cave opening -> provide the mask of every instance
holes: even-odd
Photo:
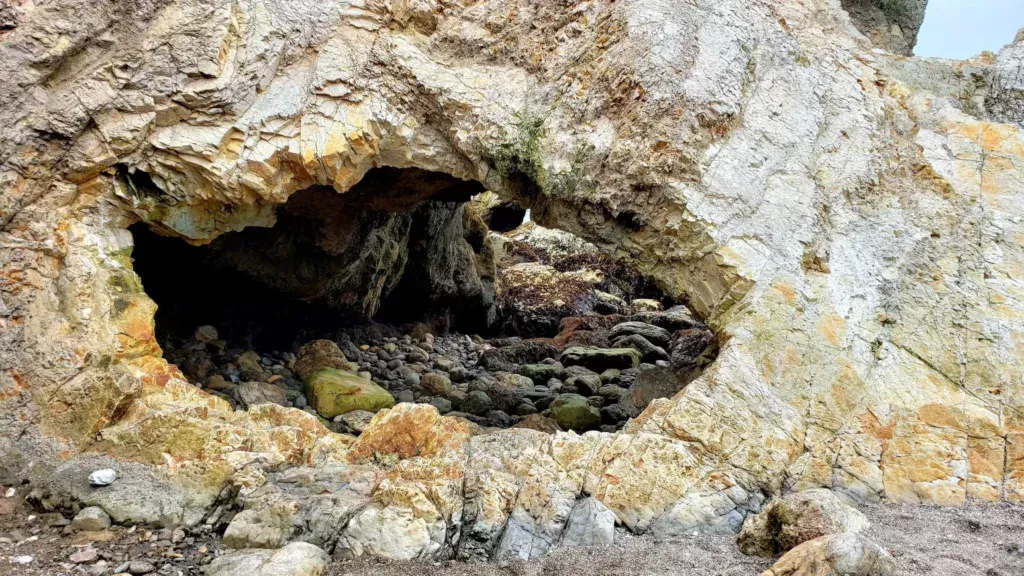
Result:
[[[479,183],[416,169],[376,168],[343,195],[328,187],[313,187],[296,193],[276,209],[274,225],[227,233],[204,245],[193,245],[143,221],[129,227],[134,239],[133,264],[147,294],[157,303],[156,333],[164,354],[192,382],[243,410],[266,401],[307,410],[329,420],[337,430],[359,433],[360,418],[394,402],[425,402],[484,426],[503,427],[528,423],[538,429],[591,429],[618,430],[654,397],[665,397],[686,386],[714,356],[713,335],[690,312],[662,293],[651,279],[574,235],[524,222],[525,209],[483,190]],[[377,400],[361,409],[339,408],[340,395],[321,391],[336,384],[348,390],[355,381]],[[319,369],[345,371],[345,382],[320,382]],[[633,383],[642,383],[643,393],[626,395]]]

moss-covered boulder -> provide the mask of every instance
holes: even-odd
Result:
[[[558,364],[525,364],[520,367],[519,373],[529,378],[536,384],[545,384],[551,379],[561,377],[564,368]]]
[[[597,428],[601,422],[600,411],[589,403],[587,398],[577,394],[561,394],[550,404],[550,413],[552,418],[564,429],[580,432]]]
[[[565,350],[560,357],[561,362],[567,366],[580,365],[598,373],[602,372],[608,369],[620,369],[634,368],[639,365],[641,357],[639,352],[632,348],[606,348],[584,347],[572,347]]]
[[[334,369],[329,368],[318,371],[308,378],[305,383],[305,391],[311,406],[324,418],[332,419],[336,416],[358,410],[373,412],[394,406],[395,400],[391,394],[368,379]]]

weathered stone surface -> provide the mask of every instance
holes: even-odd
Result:
[[[560,357],[562,363],[568,366],[582,366],[598,373],[608,369],[615,369],[634,368],[638,366],[640,361],[640,354],[632,348],[616,348],[608,349],[589,347],[573,347],[565,350]]]
[[[598,409],[589,404],[586,398],[577,394],[560,394],[550,405],[551,416],[563,429],[576,431],[580,432],[595,428],[600,424],[601,417]]]
[[[589,547],[610,546],[614,541],[615,515],[600,502],[592,497],[580,499],[575,506],[569,518],[562,540],[563,545],[572,547],[579,546]]]
[[[894,560],[887,551],[859,534],[851,533],[845,533],[819,537],[804,543],[791,550],[760,576],[891,576],[897,573]]]
[[[303,542],[295,542],[278,550],[261,550],[243,551],[225,555],[213,560],[207,569],[207,576],[235,576],[244,574],[251,576],[321,576],[326,573],[330,557],[325,551],[311,544]]]
[[[759,514],[748,516],[738,537],[738,544],[742,552],[749,555],[773,556],[787,551],[802,543],[825,535],[849,532],[858,533],[868,528],[869,523],[866,517],[857,510],[843,503],[833,492],[823,489],[811,489],[772,501]]]
[[[257,548],[270,549],[283,547],[289,539],[292,533],[291,519],[281,514],[265,510],[243,510],[234,517],[224,533],[223,544],[230,548]]]
[[[104,530],[110,527],[111,523],[109,515],[101,508],[95,506],[91,506],[83,509],[73,518],[69,526],[71,530],[78,531],[97,531]]]
[[[653,401],[660,398],[671,398],[684,388],[688,382],[685,376],[670,369],[660,368],[654,368],[640,373],[619,400],[623,408],[630,417],[637,417]]]
[[[265,404],[270,403],[288,407],[289,403],[285,394],[284,390],[277,386],[261,382],[243,382],[233,389],[233,394],[243,407],[248,408],[261,404]]]
[[[557,333],[560,320],[565,317],[588,313],[594,310],[598,300],[594,287],[605,279],[602,273],[590,270],[561,272],[550,266],[534,263],[524,263],[506,267],[499,272],[502,289],[499,299],[499,310],[508,325],[508,329],[524,336],[553,336]]]
[[[301,346],[297,352],[293,370],[301,379],[306,380],[321,370],[332,368],[342,371],[353,372],[358,371],[358,366],[350,362],[335,342],[321,339],[311,341]]]
[[[366,378],[328,368],[314,373],[306,382],[306,393],[312,407],[323,417],[330,418],[350,412],[360,410],[373,412],[393,406],[395,401],[392,395]]]
[[[553,419],[537,414],[527,415],[522,421],[514,425],[514,428],[519,428],[528,429],[550,434],[563,431],[560,425]]]

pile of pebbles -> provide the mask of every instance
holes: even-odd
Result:
[[[433,335],[422,323],[399,328],[377,325],[358,327],[336,336],[333,341],[361,375],[389,392],[397,402],[433,404],[442,414],[461,417],[487,428],[527,427],[547,432],[567,429],[617,431],[655,398],[672,396],[686,385],[710,359],[713,335],[682,306],[665,311],[647,311],[632,315],[592,315],[564,318],[556,338],[521,339],[517,337],[488,340],[464,334]],[[292,352],[260,352],[229,347],[211,326],[197,328],[193,340],[165,346],[168,360],[177,364],[191,381],[242,410],[266,401],[314,412],[296,369],[296,360],[303,355],[303,346]],[[361,411],[337,416],[331,424],[336,431],[359,434],[373,415]]]

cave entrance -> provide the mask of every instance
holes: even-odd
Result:
[[[441,317],[470,331],[484,331],[494,301],[493,260],[487,250],[486,225],[466,212],[465,203],[484,190],[478,182],[460,180],[446,174],[415,169],[380,168],[369,171],[361,182],[342,195],[327,187],[314,187],[298,192],[277,209],[275,226],[268,228],[253,227],[223,235],[205,246],[193,246],[179,238],[160,235],[143,222],[129,227],[134,239],[133,264],[148,295],[158,304],[155,322],[158,340],[169,356],[194,342],[197,327],[216,327],[217,339],[235,348],[286,350],[316,337],[335,338],[339,330],[375,318],[398,323]]]
[[[157,303],[156,333],[167,360],[179,366],[188,379],[242,409],[269,402],[308,410],[332,421],[338,431],[358,432],[361,423],[339,408],[337,398],[351,393],[321,394],[307,363],[302,356],[310,351],[323,366],[345,373],[324,385],[349,390],[354,379],[374,401],[359,416],[394,402],[421,402],[491,428],[527,424],[535,429],[619,430],[653,398],[671,396],[693,379],[714,356],[713,334],[684,308],[664,295],[651,280],[574,235],[522,222],[526,211],[485,192],[479,183],[416,169],[372,169],[359,184],[342,194],[324,186],[297,192],[276,210],[276,224],[224,234],[206,245],[194,246],[142,223],[132,225],[134,266],[148,295]],[[487,224],[515,229],[503,234],[490,230]]]

